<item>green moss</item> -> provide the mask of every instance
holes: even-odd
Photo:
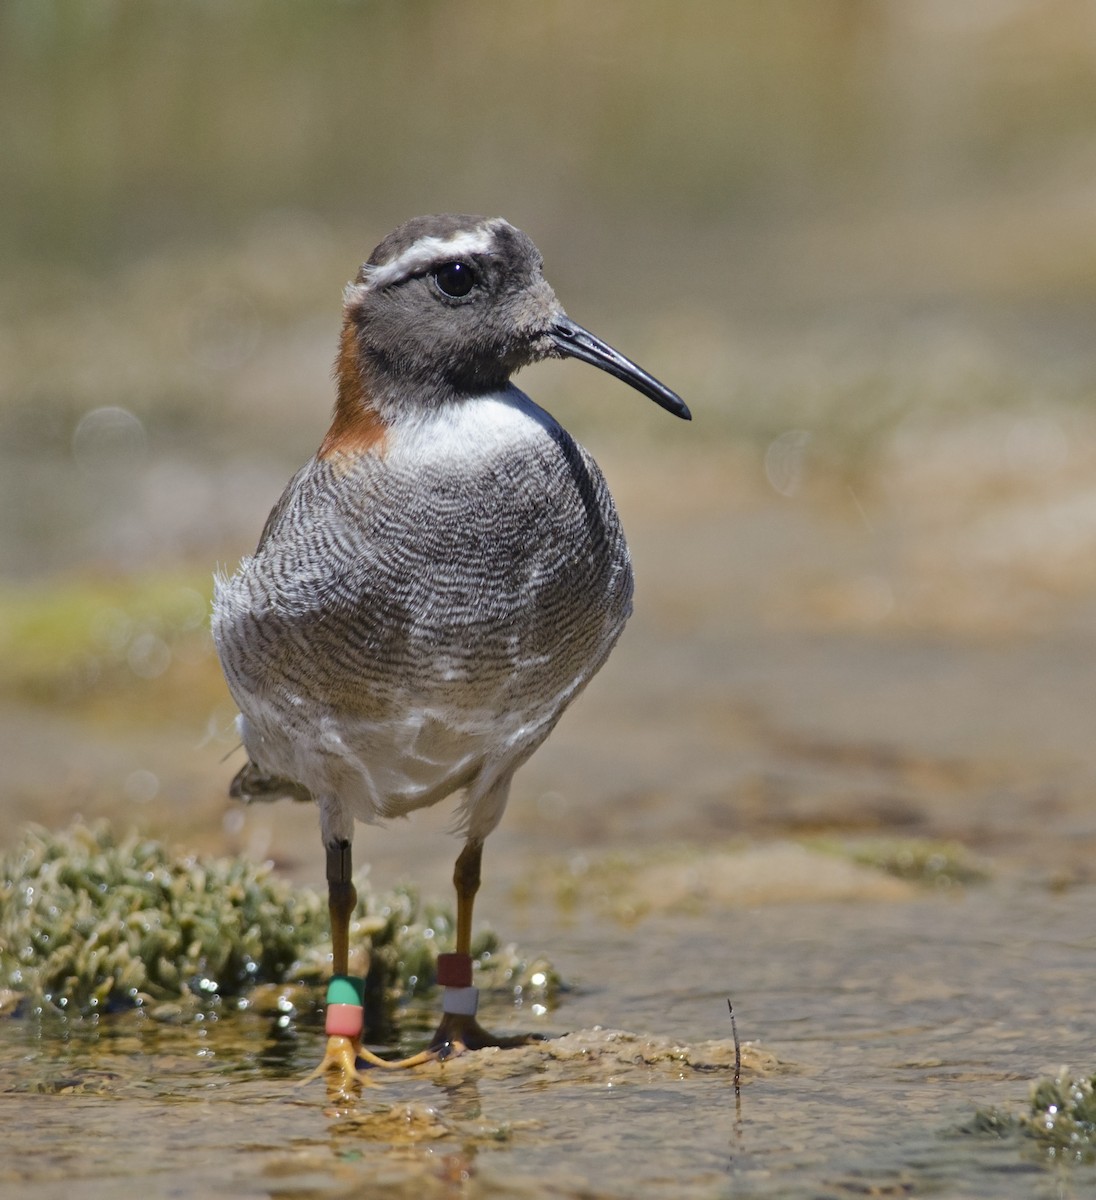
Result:
[[[1019,1118],[1022,1131],[1038,1140],[1044,1148],[1058,1156],[1074,1157],[1086,1161],[1096,1161],[1096,1076],[1074,1078],[1064,1066],[1054,1077],[1040,1080],[1033,1086],[1029,1113]]]
[[[911,882],[937,887],[972,884],[986,881],[988,875],[983,866],[976,861],[967,849],[958,843],[912,838],[886,838],[859,841],[847,847],[836,847],[858,863]],[[830,844],[823,848],[834,849]]]
[[[1019,1121],[1014,1115],[996,1108],[978,1109],[970,1122],[960,1128],[961,1133],[1004,1138],[1011,1136],[1019,1130]]]
[[[207,858],[173,853],[157,841],[132,835],[116,839],[105,822],[90,827],[79,824],[56,835],[31,827],[0,862],[0,988],[7,992],[7,1009],[84,1014],[171,1001],[186,1012],[241,997],[258,984],[314,983],[317,1004],[329,969],[330,939],[326,899],[277,878],[270,868],[236,858]],[[367,1003],[372,1027],[386,1025],[399,1001],[435,986],[437,952],[450,940],[454,918],[445,908],[422,903],[410,888],[379,896],[362,880],[351,930],[352,945],[368,950]],[[479,969],[477,982],[485,988],[528,988],[535,979],[549,990],[558,982],[547,963],[527,962],[486,934],[473,947]]]
[[[996,1109],[979,1110],[961,1132],[1002,1138],[1015,1137],[1023,1139],[1044,1157],[1059,1161],[1096,1162],[1096,1075],[1075,1078],[1064,1066],[1055,1076],[1036,1081],[1032,1087],[1028,1112],[1016,1115]]]

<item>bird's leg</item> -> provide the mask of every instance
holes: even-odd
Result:
[[[468,840],[461,852],[454,867],[453,882],[457,899],[457,915],[455,952],[438,956],[437,980],[443,987],[443,1016],[431,1042],[431,1049],[442,1054],[457,1053],[466,1048],[474,1048],[491,1043],[491,1038],[478,1024],[475,1018],[478,1006],[478,990],[472,984],[471,930],[474,902],[481,880],[482,841]]]
[[[473,906],[481,881],[482,842],[470,840],[464,847],[455,864],[453,881],[457,896],[456,952],[470,959]]]
[[[453,879],[457,897],[456,947],[454,953],[439,955],[437,981],[443,985],[443,1016],[431,1042],[430,1050],[440,1058],[469,1049],[521,1045],[531,1040],[525,1036],[498,1038],[482,1028],[476,1020],[479,990],[472,985],[471,933],[474,901],[481,882],[482,840],[468,840],[456,862]]]
[[[348,974],[349,952],[349,930],[350,920],[357,898],[356,890],[352,881],[352,866],[351,843],[343,840],[327,848],[327,874],[332,941],[332,973],[344,975]]]
[[[346,1092],[350,1084],[364,1079],[357,1067],[357,1059],[361,1052],[360,1038],[363,1026],[364,980],[349,976],[349,926],[357,898],[352,879],[352,857],[350,840],[341,839],[327,846],[326,868],[332,938],[332,975],[327,994],[326,1030],[328,1041],[324,1057],[318,1068],[307,1077],[305,1083],[332,1070],[338,1073],[341,1092]]]
[[[350,918],[357,900],[352,882],[350,842],[345,841],[329,846],[327,859],[333,954],[333,974],[329,989],[326,1027],[329,1038],[324,1060],[305,1082],[331,1071],[339,1072],[339,1094],[347,1095],[351,1083],[367,1080],[356,1064],[360,1061],[389,1070],[418,1066],[472,1049],[521,1045],[535,1039],[535,1035],[497,1038],[481,1027],[475,1019],[479,990],[472,986],[471,934],[474,899],[480,884],[482,841],[468,841],[456,862],[453,879],[457,895],[456,952],[438,955],[438,982],[443,985],[443,1016],[428,1049],[402,1060],[384,1060],[361,1046],[363,981],[348,976]]]
[[[325,1027],[329,1040],[322,1063],[302,1082],[306,1083],[331,1072],[336,1074],[334,1094],[349,1097],[352,1083],[368,1081],[358,1066],[359,1060],[385,1070],[413,1066],[433,1060],[436,1056],[431,1050],[397,1062],[383,1059],[360,1045],[364,1021],[364,980],[349,974],[349,926],[358,895],[352,881],[352,857],[350,840],[342,839],[327,846],[327,874],[332,941],[332,975],[328,989]]]

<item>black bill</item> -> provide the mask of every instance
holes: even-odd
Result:
[[[549,334],[563,357],[572,357],[601,369],[623,381],[677,417],[691,421],[691,413],[686,405],[677,394],[606,343],[567,317],[559,317],[552,324]]]

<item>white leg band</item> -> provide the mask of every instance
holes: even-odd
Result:
[[[443,1011],[448,1014],[474,1016],[478,1007],[478,987],[446,987],[443,992]]]

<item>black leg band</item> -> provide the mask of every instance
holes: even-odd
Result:
[[[351,843],[347,840],[342,840],[326,847],[326,877],[329,883],[347,883],[351,881],[352,875],[352,866]]]

